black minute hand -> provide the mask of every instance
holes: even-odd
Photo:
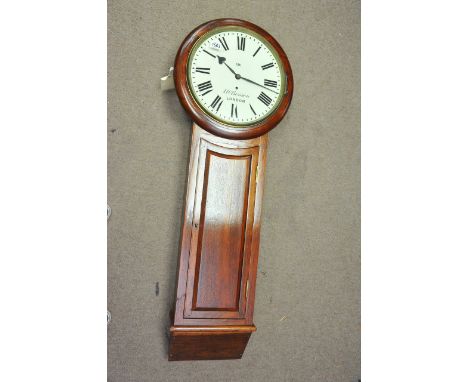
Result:
[[[279,93],[267,87],[253,81],[244,77],[240,76],[240,79],[242,79],[246,81],[261,87],[272,92],[276,94],[280,94]]]
[[[269,88],[251,80],[241,76],[241,75],[235,72],[226,62],[226,58],[221,56],[217,55],[219,64],[223,65],[222,64],[226,65],[229,70],[234,74],[236,79],[242,79],[246,81],[261,87],[272,92],[276,94],[280,94],[279,93]]]

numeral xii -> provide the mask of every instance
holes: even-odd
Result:
[[[245,39],[246,41],[245,37],[243,37],[237,36],[237,44],[238,50],[246,51],[245,50]]]

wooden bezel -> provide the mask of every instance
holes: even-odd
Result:
[[[195,123],[204,129],[217,136],[230,139],[249,139],[258,137],[266,133],[275,127],[284,117],[289,107],[293,93],[293,77],[291,67],[286,54],[277,41],[266,31],[254,24],[240,19],[225,18],[210,21],[199,26],[189,33],[182,43],[175,58],[174,69],[174,80],[176,91],[182,105],[191,117]],[[276,109],[268,116],[264,119],[249,126],[232,126],[218,121],[203,111],[192,95],[189,87],[187,75],[187,66],[192,48],[196,43],[200,37],[217,27],[233,26],[242,27],[249,29],[263,37],[275,49],[282,64],[286,78],[286,85],[283,97]]]

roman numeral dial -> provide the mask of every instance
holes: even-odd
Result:
[[[191,50],[188,61],[187,79],[191,90],[191,95],[202,110],[212,118],[224,124],[241,127],[255,124],[269,116],[276,108],[284,95],[285,77],[278,56],[268,41],[245,28],[237,27],[230,28],[221,28],[218,32],[202,35]]]

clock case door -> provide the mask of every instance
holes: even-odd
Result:
[[[178,269],[176,297],[171,326],[169,360],[240,358],[251,334],[255,329],[253,322],[253,313],[259,244],[261,209],[267,144],[268,138],[266,134],[260,137],[246,140],[232,140],[219,137],[207,132],[194,123],[193,128],[185,209],[183,219],[181,246]]]

